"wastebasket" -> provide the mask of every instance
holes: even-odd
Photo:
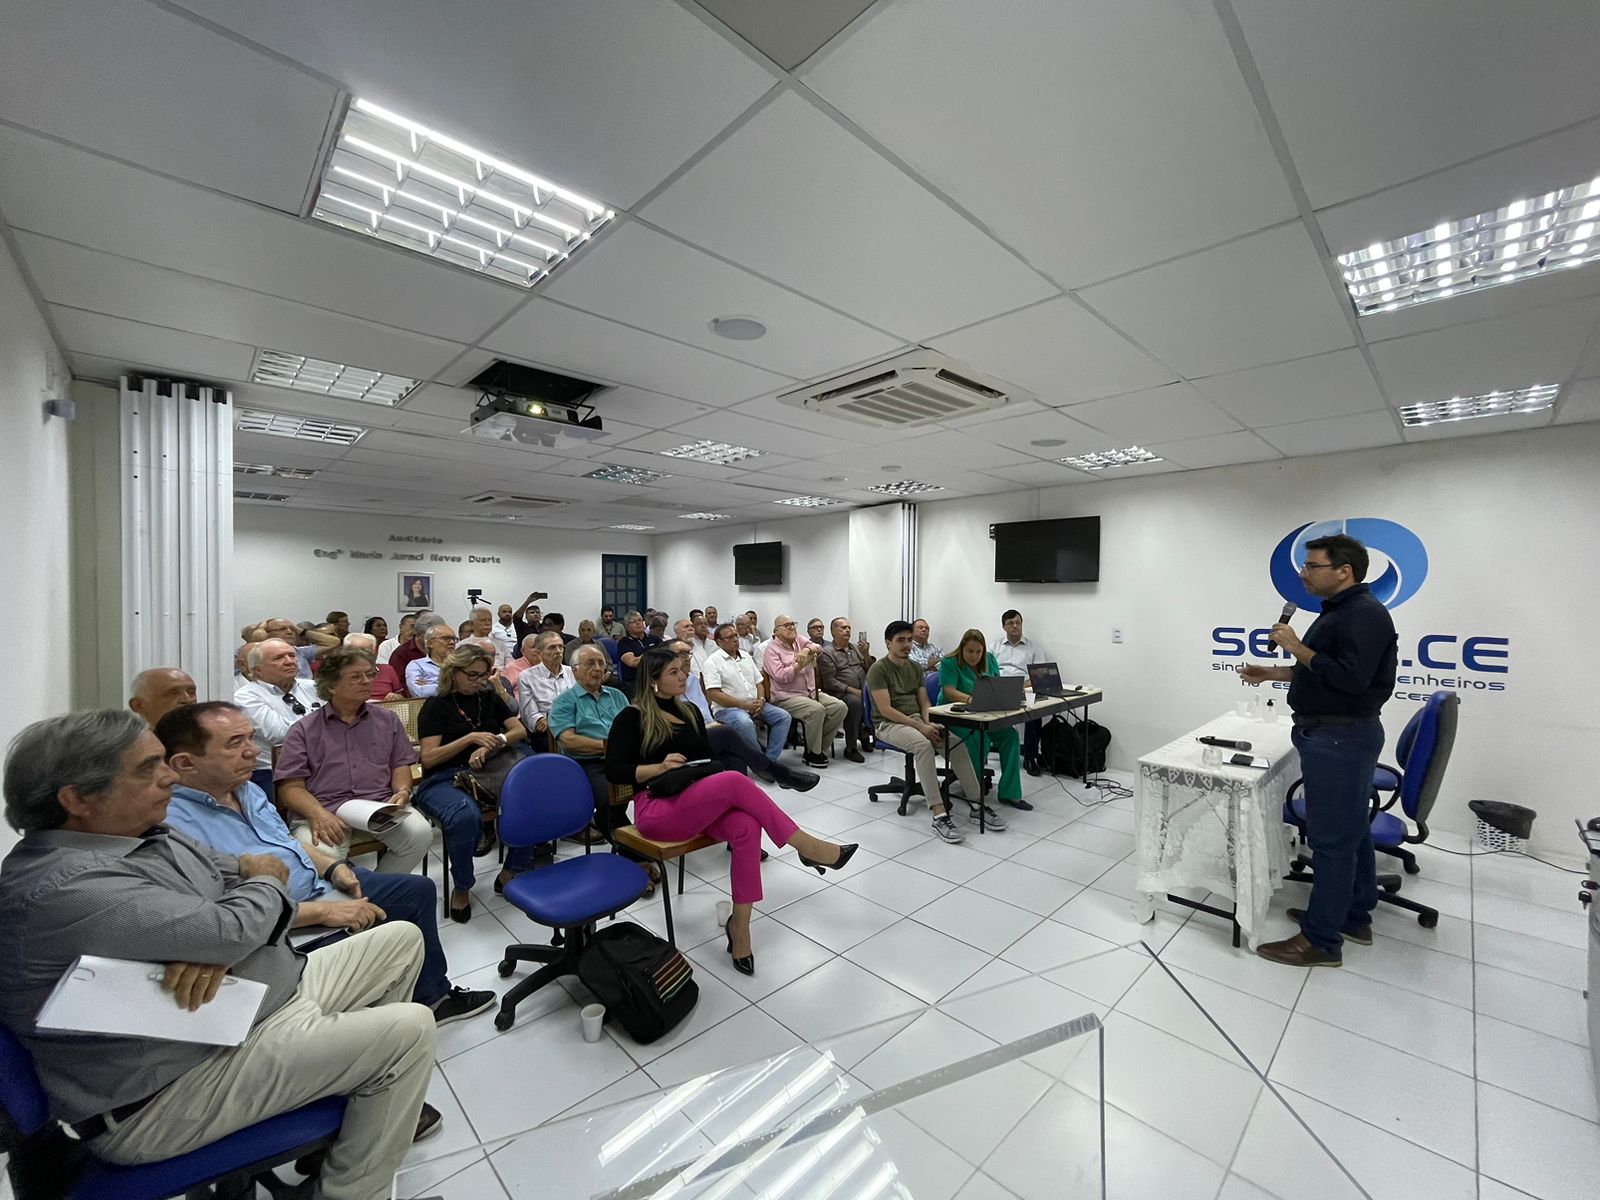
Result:
[[[1506,802],[1489,800],[1472,800],[1468,806],[1476,818],[1476,839],[1486,850],[1519,853],[1531,832],[1536,813],[1534,809]]]

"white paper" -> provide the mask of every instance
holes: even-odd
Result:
[[[351,800],[338,805],[334,812],[338,818],[351,827],[374,833],[383,833],[403,819],[405,811],[403,807],[383,801]]]
[[[261,982],[226,976],[214,999],[192,1012],[179,1006],[172,994],[161,990],[164,965],[83,955],[66,971],[39,1013],[37,1024],[40,1029],[130,1036],[228,1046],[239,1045],[250,1032],[268,987]]]

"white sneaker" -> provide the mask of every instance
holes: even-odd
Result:
[[[998,832],[1007,829],[1007,821],[991,806],[986,804],[982,806],[984,828]],[[974,822],[978,821],[979,805],[969,805],[970,819]]]
[[[934,834],[947,843],[955,844],[964,841],[964,836],[955,826],[948,813],[944,812],[932,818],[932,827]]]

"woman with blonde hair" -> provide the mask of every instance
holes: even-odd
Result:
[[[999,802],[1021,810],[1031,810],[1033,806],[1022,798],[1020,737],[1015,726],[986,732],[967,729],[951,729],[967,750],[970,758],[980,774],[988,749],[992,748],[1000,755],[1001,767],[997,798]],[[941,703],[970,703],[977,677],[999,675],[995,655],[987,651],[985,637],[980,630],[973,628],[964,633],[954,652],[940,659]],[[969,803],[978,803],[976,798],[968,797]]]

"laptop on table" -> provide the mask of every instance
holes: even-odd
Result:
[[[1023,682],[1020,677],[988,676],[978,676],[975,681],[971,699],[966,708],[974,712],[1006,712],[1015,710],[1023,707]]]
[[[1069,691],[1063,685],[1057,664],[1053,662],[1039,662],[1030,664],[1027,668],[1035,698],[1063,698],[1079,694],[1075,691]]]

